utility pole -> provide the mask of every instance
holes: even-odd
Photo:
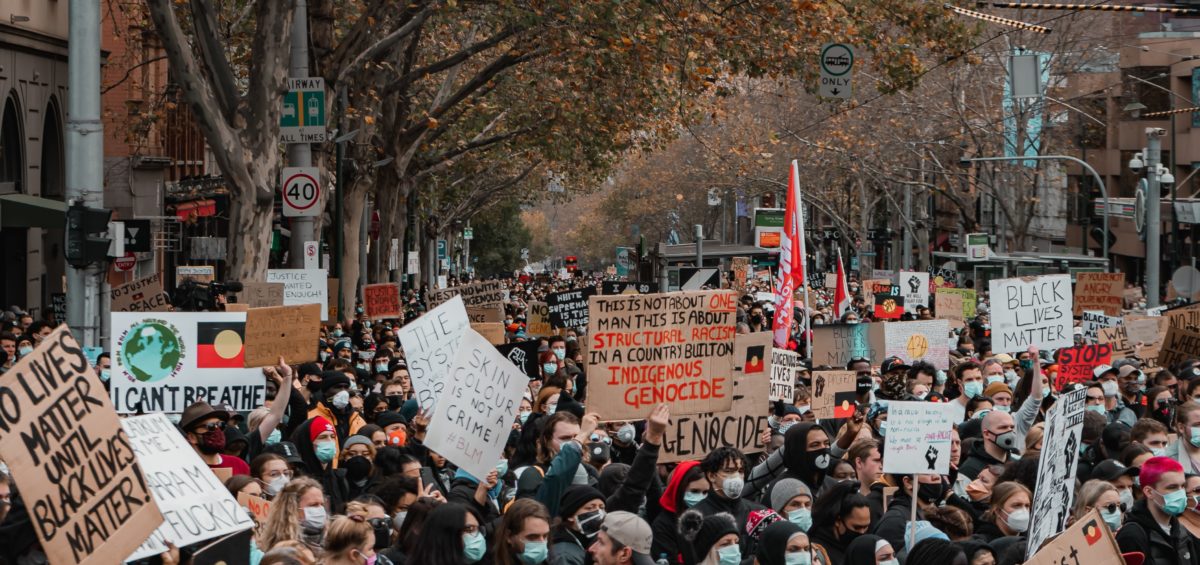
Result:
[[[912,270],[912,252],[913,230],[909,227],[914,224],[912,216],[913,197],[911,183],[904,183],[904,218],[901,224],[903,229],[902,248],[902,259],[901,264],[903,270]]]
[[[703,267],[703,224],[695,224],[694,227],[695,247],[696,253],[696,267],[698,268]]]
[[[293,28],[291,39],[291,52],[289,78],[309,78],[308,49],[307,0],[296,0],[295,4]],[[318,241],[314,232],[315,220],[311,217],[293,217],[290,224],[291,235],[289,248],[292,268],[304,268],[304,244],[309,241]],[[311,147],[309,143],[287,143],[287,162],[289,167],[308,167],[312,165]],[[303,111],[303,107],[296,110]]]
[[[68,203],[78,202],[97,209],[103,206],[103,124],[101,120],[100,71],[100,2],[96,0],[71,0],[69,7],[68,76],[66,139],[66,177],[65,196]],[[67,319],[76,339],[84,346],[101,346],[100,276],[104,272],[96,263],[80,269],[69,264],[66,268],[67,288]]]
[[[1146,227],[1146,287],[1147,307],[1157,307],[1160,303],[1160,278],[1161,254],[1160,246],[1161,230],[1161,202],[1159,169],[1161,158],[1161,137],[1166,133],[1160,128],[1146,128],[1148,143],[1146,154],[1147,179],[1148,183]]]

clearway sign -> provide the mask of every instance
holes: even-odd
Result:
[[[851,73],[855,61],[853,48],[849,45],[837,43],[830,43],[822,46],[819,59],[820,67],[820,76],[819,95],[825,97],[848,99],[852,96],[852,77]]]

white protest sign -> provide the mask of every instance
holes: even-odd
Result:
[[[451,369],[441,380],[445,386],[430,424],[425,445],[481,481],[499,462],[517,413],[522,395],[527,389],[529,380],[526,374],[515,366],[481,335],[469,328],[464,330]]]
[[[949,369],[949,321],[945,319],[900,322],[884,322],[884,357],[899,356],[907,365],[922,360],[932,364],[939,369]]]
[[[1028,532],[1029,540],[1027,557],[1031,557],[1044,542],[1065,529],[1073,507],[1074,489],[1086,400],[1086,389],[1081,388],[1060,396],[1046,414],[1043,447],[1039,460],[1037,485],[1032,503],[1032,521]]]
[[[328,321],[328,288],[327,271],[323,269],[268,269],[265,283],[284,283],[284,291],[283,306],[290,306],[306,304],[321,304],[322,321]]]
[[[792,404],[794,400],[795,386],[798,371],[802,368],[802,360],[799,354],[788,350],[775,348],[771,352],[771,365],[769,401],[783,400],[786,404]]]
[[[1027,350],[1030,345],[1049,350],[1073,346],[1072,289],[1069,273],[1020,278],[996,279],[989,281],[991,309],[992,343],[994,353],[1016,353]]]
[[[945,403],[915,402],[890,402],[888,406],[888,424],[883,458],[884,462],[883,472],[903,475],[926,474],[946,475],[949,471],[953,418]]]
[[[1082,326],[1084,339],[1090,343],[1097,343],[1099,339],[1099,333],[1101,329],[1113,327],[1122,323],[1122,318],[1118,316],[1106,316],[1103,311],[1089,310],[1085,310],[1082,314]]]
[[[455,296],[400,329],[398,336],[408,364],[412,386],[421,408],[429,409],[433,407],[444,388],[446,375],[450,370],[464,332],[471,325],[461,296]]]
[[[167,550],[164,541],[170,541],[180,547],[251,528],[255,525],[252,519],[166,416],[161,413],[124,418],[121,422],[155,500],[163,514],[163,523],[127,560],[135,560],[159,554]]]
[[[929,272],[899,271],[896,277],[896,284],[900,287],[901,292],[905,299],[905,307],[910,311],[915,311],[916,307],[921,306],[928,306],[930,297],[929,286]]]

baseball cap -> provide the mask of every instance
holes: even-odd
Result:
[[[909,365],[905,364],[903,360],[896,356],[885,359],[882,364],[880,371],[885,374],[895,370],[899,370],[906,371],[911,368]]]
[[[1093,369],[1093,374],[1095,378],[1099,379],[1107,373],[1113,372],[1117,372],[1118,370],[1111,366],[1107,364],[1101,364]]]
[[[654,561],[650,556],[653,537],[652,529],[643,519],[636,515],[625,511],[615,511],[607,514],[601,528],[613,540],[633,550],[633,556],[632,560],[635,565],[654,565]]]
[[[1120,462],[1112,459],[1106,459],[1095,466],[1092,471],[1090,478],[1108,481],[1112,481],[1123,475],[1134,477],[1138,475],[1139,471],[1138,467],[1127,467]]]
[[[290,441],[282,441],[277,443],[268,445],[262,449],[264,453],[274,453],[283,457],[288,464],[301,464],[303,461],[294,443]]]

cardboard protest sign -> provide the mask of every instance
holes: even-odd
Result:
[[[191,565],[250,565],[250,555],[247,549],[250,545],[253,534],[253,530],[243,530],[243,531],[230,534],[218,538],[197,549],[191,560]]]
[[[903,475],[926,474],[936,474],[943,475],[949,472],[953,417],[946,404],[919,401],[903,402],[891,401],[888,405],[888,423],[883,456],[884,472]]]
[[[1127,324],[1114,327],[1101,329],[1098,336],[1098,343],[1108,345],[1112,348],[1111,359],[1122,359],[1130,357],[1134,352],[1134,344],[1129,341],[1127,333]]]
[[[1060,366],[1056,381],[1052,384],[1056,390],[1060,390],[1066,384],[1093,380],[1093,370],[1103,364],[1112,364],[1112,344],[1090,344],[1059,349],[1055,353],[1055,362]]]
[[[8,465],[30,517],[32,528],[52,565],[84,563],[90,565],[122,562],[163,520],[142,476],[137,459],[100,382],[65,324],[46,337],[33,352],[21,358],[0,377],[0,456]]]
[[[502,307],[498,305],[487,305],[489,306],[471,307],[466,308],[468,318],[471,324],[496,323],[501,323],[504,321],[505,313]]]
[[[528,341],[497,346],[497,350],[520,370],[525,373],[528,378],[532,379],[539,378],[541,374],[538,360],[540,343],[537,339]]]
[[[284,283],[283,305],[288,306],[307,304],[320,304],[322,311],[322,321],[326,321],[328,316],[329,288],[326,269],[268,269],[266,279],[267,283]]]
[[[1123,273],[1079,272],[1076,276],[1076,282],[1073,305],[1073,315],[1078,316],[1088,310],[1098,310],[1110,316],[1120,316],[1122,311],[1125,280]]]
[[[175,269],[176,273],[176,288],[188,280],[205,284],[213,282],[215,279],[216,268],[211,265],[201,265],[195,266],[177,265]]]
[[[799,371],[803,370],[802,359],[798,353],[783,349],[774,348],[771,352],[771,364],[769,401],[783,400],[786,404],[792,404],[794,399],[795,385]]]
[[[272,503],[264,498],[243,492],[239,492],[237,498],[239,504],[248,510],[255,518],[260,523],[265,523],[270,511]]]
[[[546,298],[551,329],[570,329],[588,327],[588,299],[596,294],[595,286],[548,294]]]
[[[871,360],[876,359],[883,359],[884,341],[882,324],[832,324],[813,327],[813,350],[815,354],[813,360],[814,367],[821,365],[833,367],[845,367],[850,360],[858,358]]]
[[[265,393],[265,379],[260,368],[245,369],[245,326],[247,313],[216,312],[126,313],[113,312],[111,316],[111,397],[118,413],[124,414],[161,412],[180,413],[191,403],[201,400],[214,404],[228,404],[236,410],[249,411],[262,405]],[[314,351],[315,338],[308,342],[310,357]]]
[[[885,279],[867,279],[863,281],[862,290],[864,294],[873,294],[882,293],[893,294],[893,288],[897,291],[894,294],[898,294],[898,288],[892,282],[890,278]]]
[[[124,418],[121,422],[155,500],[165,519],[157,529],[127,559],[134,560],[156,555],[167,550],[164,541],[168,540],[180,547],[231,533],[253,528],[254,522],[186,440],[175,425],[162,413]]]
[[[962,315],[964,319],[970,319],[976,317],[977,295],[975,289],[955,288],[939,288],[936,295],[951,294],[960,296],[963,310]]]
[[[759,433],[768,426],[768,404],[765,400],[771,387],[765,373],[764,355],[772,349],[773,335],[770,331],[739,335],[735,339],[733,356],[734,368],[733,400],[730,411],[677,416],[673,413],[668,425],[659,459],[661,464],[701,458],[720,446],[733,447],[746,454],[759,453],[766,447],[759,442]]]
[[[812,375],[811,408],[816,418],[820,419],[837,418],[847,418],[854,415],[856,408],[856,380],[857,376],[854,371],[836,370],[834,371],[814,371]]]
[[[275,367],[281,354],[286,362],[293,365],[317,360],[317,349],[312,345],[320,339],[320,326],[321,306],[316,304],[249,309],[246,314],[244,367]]]
[[[464,331],[469,328],[468,317],[461,297],[455,296],[399,329],[397,334],[407,361],[414,393],[421,407],[427,410],[434,406],[444,387],[444,378],[450,369]]]
[[[1122,318],[1115,316],[1109,316],[1098,310],[1087,310],[1082,313],[1082,324],[1083,336],[1085,340],[1094,343],[1099,339],[1099,331],[1104,328],[1113,327],[1122,323]]]
[[[750,259],[747,257],[732,257],[732,274],[731,287],[740,293],[745,292],[748,274],[750,270]]]
[[[506,330],[503,323],[480,323],[470,325],[471,328],[482,336],[490,343],[494,345],[502,345],[506,343]]]
[[[1166,310],[1162,315],[1168,319],[1169,326],[1175,326],[1187,329],[1200,330],[1200,302]]]
[[[949,332],[949,322],[945,320],[921,320],[904,322],[888,322],[884,324],[884,357],[898,356],[908,365],[918,361],[926,361],[941,369],[949,369],[949,343],[947,339]]]
[[[110,293],[110,305],[111,311],[132,311],[137,312],[160,311],[169,311],[171,306],[169,299],[164,292],[160,272],[155,274],[112,289]]]
[[[658,292],[658,282],[628,281],[601,281],[601,293],[605,295],[628,294],[648,294]]]
[[[1123,318],[1129,341],[1134,344],[1140,343],[1144,345],[1153,346],[1159,345],[1164,339],[1169,326],[1169,319],[1164,317],[1155,317],[1130,315]]]
[[[236,295],[238,303],[246,304],[251,308],[282,306],[284,298],[284,283],[254,282],[243,283],[243,290]]]
[[[997,353],[1016,353],[1027,350],[1030,345],[1049,350],[1073,345],[1072,301],[1070,275],[1062,274],[1020,278],[996,279],[989,281],[993,351]]]
[[[611,420],[644,419],[648,407],[661,402],[671,402],[673,415],[728,411],[732,403],[733,370],[732,355],[735,332],[736,293],[729,291],[688,291],[667,294],[594,296],[590,299],[588,333],[591,347],[587,350],[589,373],[587,397],[589,408]]]
[[[1144,295],[1141,287],[1134,286],[1123,289],[1123,298],[1124,306],[1128,308],[1133,308],[1140,301],[1144,299]]]
[[[427,294],[428,304],[432,307],[442,304],[455,296],[461,296],[464,307],[469,306],[474,307],[494,305],[502,305],[507,298],[508,292],[499,280],[489,280],[476,282],[445,289],[432,290]]]
[[[1093,509],[1071,525],[1067,530],[1039,550],[1036,545],[1029,544],[1029,552],[1035,552],[1024,565],[1043,565],[1124,563],[1121,552],[1112,532],[1099,514],[1099,509]]]
[[[1061,395],[1046,414],[1043,447],[1040,455],[1037,475],[1038,479],[1031,510],[1032,520],[1028,533],[1029,538],[1027,555],[1032,555],[1043,542],[1064,529],[1071,514],[1074,496],[1074,489],[1086,400],[1086,389],[1080,389]]]
[[[936,319],[944,319],[959,323],[964,320],[963,305],[963,299],[961,295],[957,294],[939,292],[935,294],[935,315]]]
[[[1200,357],[1200,332],[1176,326],[1170,326],[1162,343],[1157,359],[1157,363],[1160,367],[1169,368],[1183,361]]]
[[[463,335],[451,367],[443,379],[445,388],[431,422],[425,443],[428,448],[443,456],[474,477],[482,479],[497,465],[517,414],[522,395],[527,389],[529,378],[515,367],[478,333],[468,328]]]
[[[943,288],[953,288],[959,286],[958,272],[954,270],[931,266],[928,268],[930,288],[930,292],[936,294],[937,290]]]
[[[528,302],[526,312],[527,335],[531,337],[542,337],[551,335],[553,331],[549,322],[549,317],[548,308],[545,302]]]
[[[899,271],[897,274],[896,284],[900,287],[900,291],[904,298],[906,307],[911,311],[915,311],[918,306],[928,306],[930,294],[929,273],[925,272],[905,271]]]
[[[399,285],[392,283],[369,284],[363,287],[363,309],[368,319],[375,320],[400,318],[403,311],[400,300],[400,292]]]
[[[903,296],[898,296],[891,293],[876,293],[874,296],[874,316],[879,319],[892,319],[899,320],[905,311],[905,300]]]

